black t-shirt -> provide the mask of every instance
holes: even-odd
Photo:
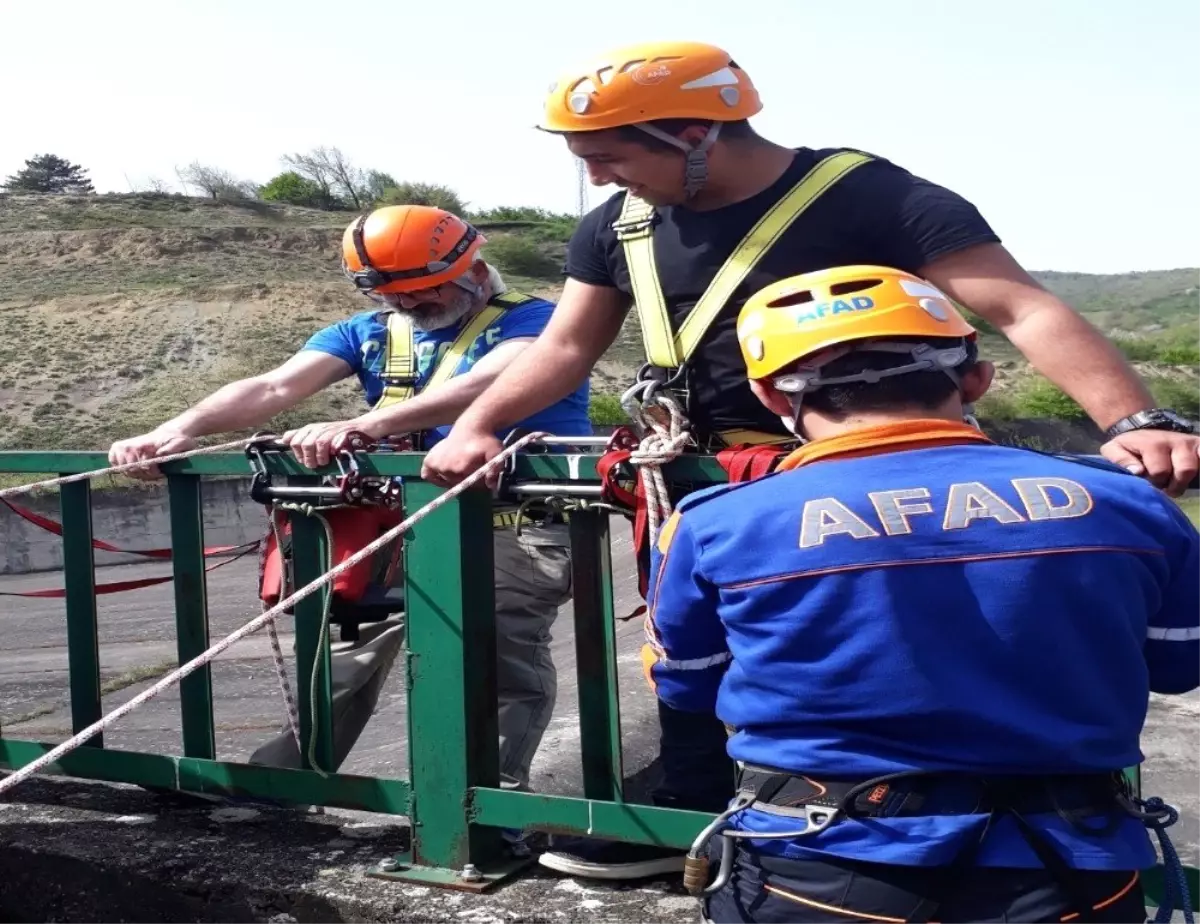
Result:
[[[853,170],[816,200],[764,256],[723,308],[688,363],[689,418],[701,434],[733,428],[752,428],[786,435],[786,429],[751,393],[736,336],[736,320],[743,302],[755,292],[780,279],[809,271],[853,264],[882,265],[916,273],[936,258],[966,247],[1000,240],[975,207],[956,193],[922,179],[885,160],[877,158]],[[699,212],[680,207],[658,208],[661,220],[654,229],[653,242],[662,289],[676,331],[731,253],[754,224],[821,159],[844,149],[798,149],[790,167],[772,186],[752,198],[719,209]],[[620,192],[585,216],[569,244],[565,274],[588,284],[615,287],[632,298],[627,262],[611,225],[619,218],[624,194]]]

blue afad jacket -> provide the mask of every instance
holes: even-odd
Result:
[[[1197,531],[1169,498],[1143,480],[1121,472],[989,443],[977,430],[947,422],[920,421],[809,443],[785,462],[787,470],[750,482],[713,488],[687,496],[664,526],[652,554],[645,668],[658,697],[677,710],[715,713],[731,731],[728,754],[747,764],[829,778],[860,779],[911,769],[1007,774],[1087,773],[1119,770],[1142,762],[1139,740],[1151,693],[1184,693],[1200,686],[1200,570]],[[756,848],[800,858],[816,851],[884,863],[934,865],[949,861],[970,835],[980,836],[985,815],[840,820],[817,835],[787,840],[751,840]],[[1083,834],[1052,814],[1027,816],[1077,868],[1131,870],[1153,866],[1156,856],[1143,823],[1128,817],[1106,838]],[[1041,867],[1010,817],[1000,816],[984,843],[980,865]],[[798,819],[745,810],[733,821],[744,830],[796,830]]]

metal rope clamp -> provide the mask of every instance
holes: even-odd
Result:
[[[299,503],[314,509],[368,504],[400,509],[403,503],[403,489],[399,479],[389,476],[364,476],[354,453],[375,451],[381,448],[362,432],[350,431],[334,442],[334,458],[339,474],[335,476],[323,476],[319,485],[276,484],[266,463],[265,452],[286,453],[291,449],[279,441],[278,436],[270,433],[256,433],[244,450],[252,471],[250,495],[255,502],[268,506],[281,502]]]

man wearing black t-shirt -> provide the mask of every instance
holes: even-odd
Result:
[[[567,394],[583,380],[616,337],[637,292],[644,327],[648,306],[660,300],[676,333],[747,234],[787,195],[806,201],[785,227],[768,227],[770,243],[733,288],[681,362],[692,430],[712,447],[739,441],[722,435],[737,430],[788,438],[792,434],[751,395],[735,332],[737,313],[748,295],[786,276],[848,264],[885,265],[921,276],[998,328],[1022,351],[1035,368],[1076,400],[1111,437],[1102,453],[1176,496],[1197,474],[1199,441],[1191,423],[1160,407],[1114,346],[1077,313],[1037,283],[1002,246],[1000,239],[970,201],[875,155],[859,157],[846,149],[790,148],[757,136],[746,120],[762,107],[747,75],[718,47],[674,41],[613,51],[599,65],[561,78],[549,95],[543,129],[565,135],[569,149],[586,163],[593,183],[624,189],[585,217],[569,244],[564,292],[544,333],[459,419],[449,437],[427,456],[421,477],[446,487],[460,481],[502,450],[493,434]],[[719,812],[733,793],[724,733],[716,718],[661,710],[664,783],[654,800],[665,805]],[[593,842],[543,856],[543,863],[566,873],[628,879],[682,867],[682,854]],[[615,223],[630,237],[649,226],[661,300],[644,279],[630,280],[630,241],[618,239]],[[627,197],[645,209],[626,209]]]

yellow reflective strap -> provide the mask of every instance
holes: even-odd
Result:
[[[672,333],[669,313],[656,268],[652,239],[653,207],[627,193],[616,227],[626,257],[636,309],[641,326],[647,359],[653,365],[665,368],[678,368],[691,356],[729,299],[765,254],[812,203],[850,171],[870,160],[870,156],[856,152],[842,152],[823,159],[766,212],[739,243],[680,327],[678,334]]]
[[[425,387],[433,387],[443,383],[452,377],[463,357],[478,336],[484,332],[488,326],[508,310],[508,306],[489,304],[468,323],[443,356],[430,378]]]
[[[652,232],[653,206],[626,192],[618,223],[634,229],[618,233],[627,262],[634,301],[640,324],[647,359],[654,365],[674,369],[682,363],[677,353],[666,300],[662,290],[654,256]]]
[[[761,431],[742,429],[721,430],[718,435],[727,446],[746,445],[766,445],[783,444],[795,442],[797,438],[791,435],[781,435]]]
[[[373,406],[376,410],[411,398],[415,392],[416,373],[415,368],[415,350],[412,324],[402,315],[395,311],[389,315],[387,327],[388,340],[383,377],[385,384],[381,399]],[[515,293],[506,293],[490,298],[487,306],[466,325],[440,360],[424,387],[428,388],[443,383],[453,376],[464,355],[478,336],[492,323],[506,311],[534,301],[533,297]],[[389,377],[411,378],[413,385],[387,385]]]
[[[385,363],[382,377],[384,386],[380,399],[373,405],[376,409],[396,404],[411,398],[414,394],[416,381],[414,335],[412,325],[406,317],[395,311],[388,315]]]
[[[803,177],[785,196],[769,209],[743,239],[730,257],[721,268],[682,325],[676,338],[676,350],[685,359],[689,358],[721,310],[766,252],[807,209],[812,203],[849,172],[870,160],[870,156],[854,152],[844,152],[826,157]]]

